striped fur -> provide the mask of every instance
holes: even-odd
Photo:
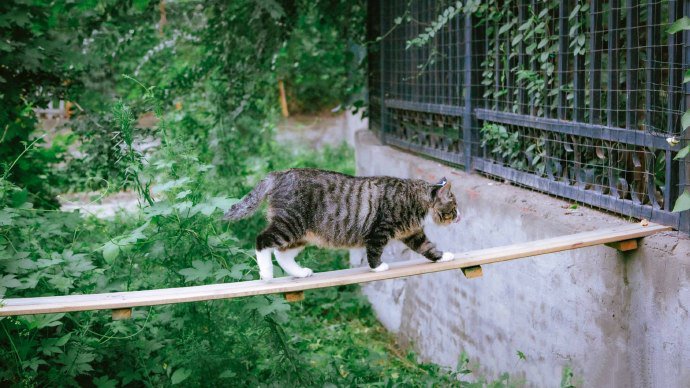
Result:
[[[430,260],[437,261],[442,258],[442,254],[425,236],[422,226],[424,218],[428,215],[438,224],[447,224],[457,219],[457,205],[449,184],[444,181],[434,184],[419,180],[384,177],[354,177],[334,172],[312,169],[292,169],[284,171],[271,173],[254,188],[245,198],[230,209],[224,219],[235,220],[248,216],[254,212],[264,198],[268,198],[268,227],[256,237],[257,254],[265,255],[266,250],[288,251],[310,244],[326,247],[343,248],[366,247],[368,261],[371,268],[380,268],[383,248],[392,239],[398,239]],[[305,274],[312,271],[299,271],[291,264],[292,272]]]

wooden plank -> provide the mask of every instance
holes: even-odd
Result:
[[[483,276],[483,271],[481,266],[471,266],[473,267],[469,267],[463,268],[461,269],[465,277],[469,279],[477,278]]]
[[[130,319],[132,315],[132,308],[124,308],[120,309],[116,309],[112,310],[112,320],[121,320]]]
[[[320,288],[376,281],[471,267],[614,242],[640,238],[671,229],[670,227],[650,223],[646,226],[636,223],[603,230],[598,230],[499,247],[478,250],[456,254],[456,259],[448,262],[433,263],[423,258],[408,261],[389,263],[390,269],[384,272],[373,272],[364,267],[317,273],[310,277],[301,279],[285,277],[266,282],[261,280],[187,287],[99,294],[39,297],[35,298],[14,298],[0,301],[0,316],[111,309],[125,309],[135,307],[234,298],[257,295],[288,293]]]
[[[296,302],[304,300],[305,296],[304,295],[304,291],[299,291],[295,292],[289,292],[284,294],[284,296],[287,302]]]
[[[622,252],[625,252],[637,249],[638,247],[638,240],[636,239],[630,239],[632,240],[627,240],[615,242],[613,242],[605,244],[605,245],[615,249]]]

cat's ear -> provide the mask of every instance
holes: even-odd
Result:
[[[433,198],[442,197],[447,197],[450,192],[450,184],[444,176],[440,181],[433,186],[432,191],[432,196]]]

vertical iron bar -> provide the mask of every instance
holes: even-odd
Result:
[[[528,114],[535,116],[537,116],[538,108],[535,106],[536,96],[530,96],[529,109]],[[535,59],[531,55],[529,59],[530,65],[530,69],[532,74],[536,74],[537,70],[537,64]],[[531,0],[531,13],[538,14],[537,9],[538,11],[537,4],[537,0]],[[546,99],[542,100],[542,105],[546,106]]]
[[[557,109],[557,118],[562,120],[566,119],[566,92],[567,80],[568,58],[568,16],[570,0],[561,1],[561,5],[559,8],[558,26],[559,41],[558,64],[557,76],[558,80]]]
[[[620,5],[619,0],[610,0],[610,5],[608,25],[608,41],[607,84],[607,125],[611,127],[619,126],[618,104],[619,96],[618,90],[619,86],[618,72],[619,58],[618,54],[619,46],[619,19]]]
[[[487,32],[485,36],[484,43],[484,54],[482,57],[487,65],[485,68],[486,71],[488,71],[488,60],[489,60],[488,56],[490,48],[490,37],[488,33],[489,25],[488,21],[484,20],[484,27]],[[491,108],[488,97],[484,97],[484,108],[489,109]],[[487,93],[490,89],[490,85],[483,85],[482,90],[483,95]],[[492,33],[496,33],[495,28]]]
[[[626,128],[632,130],[637,130],[638,100],[637,102],[638,86],[638,78],[639,64],[638,59],[639,41],[637,33],[639,22],[639,10],[636,4],[637,0],[626,0],[626,108]]]
[[[379,69],[379,82],[380,114],[379,137],[382,144],[385,144],[385,129],[386,125],[385,110],[385,74],[384,69],[385,55],[385,38],[380,39]],[[381,36],[386,33],[384,15],[385,14],[384,9],[385,0],[380,0],[379,4],[380,32]]]
[[[659,3],[650,0],[647,4],[647,21],[646,25],[647,29],[646,54],[647,58],[645,69],[645,131],[652,131],[654,127],[654,116],[658,108],[658,89],[660,85],[657,60],[659,61],[657,46],[661,43],[659,32]]]
[[[690,30],[682,31],[682,70],[690,68]],[[680,161],[679,182],[679,195],[687,190],[688,176],[690,176],[689,165],[686,158]],[[690,108],[690,83],[686,83],[682,85],[683,93],[681,107],[681,114]],[[679,230],[686,232],[690,231],[690,211],[681,212],[679,223]],[[690,132],[685,128],[680,128],[683,140],[683,145],[690,145]],[[682,15],[686,15],[690,14],[690,0],[683,0],[683,11]],[[681,15],[677,15],[679,18]]]
[[[526,96],[525,81],[516,81],[516,86],[518,90],[517,101],[518,107],[517,114],[524,114],[526,105]],[[518,51],[518,71],[525,71],[525,53],[524,36],[527,31],[522,31],[523,39],[519,42]],[[518,0],[518,23],[521,27],[526,21],[526,12],[527,14],[525,0]]]
[[[472,143],[473,121],[472,102],[473,98],[472,93],[472,36],[472,19],[471,14],[467,13],[464,18],[464,31],[463,35],[464,45],[464,103],[465,109],[463,117],[463,139],[465,163],[465,169],[468,173],[473,171],[472,160]]]
[[[681,70],[682,50],[682,35],[678,34],[668,34],[668,58],[669,76],[667,106],[667,122],[666,127],[668,132],[672,135],[679,133],[678,126],[678,116],[676,112],[680,109],[680,94],[682,74]],[[672,160],[672,152],[667,149],[665,158],[666,160],[666,174],[664,196],[664,210],[670,211],[679,193],[679,172],[682,162]],[[670,0],[668,13],[669,17],[669,24],[675,21],[682,14],[682,1]]]
[[[573,103],[574,110],[573,115],[573,121],[584,122],[585,104],[585,75],[584,71],[585,67],[585,54],[581,52],[573,57],[574,65],[574,77],[573,84],[574,88]],[[575,38],[577,44],[580,34],[584,34],[585,32],[584,28],[578,28]],[[576,16],[575,23],[585,23],[578,10],[578,12]]]
[[[500,91],[500,40],[499,31],[500,25],[497,21],[494,24],[494,90],[494,109],[501,111],[500,97],[498,95]]]
[[[601,77],[602,69],[601,65],[602,51],[602,14],[601,6],[599,1],[590,1],[590,48],[589,52],[590,58],[590,87],[589,122],[592,124],[599,124],[601,121]]]
[[[511,31],[514,29],[509,29],[511,30],[506,31],[505,42],[505,52],[502,58],[505,62],[505,65],[503,71],[505,75],[505,92],[504,96],[505,102],[505,110],[512,112],[512,108],[513,86],[512,78],[513,78],[511,58],[512,46]],[[506,7],[509,13],[512,17],[512,4],[511,7]],[[507,20],[505,22],[509,24],[510,20]]]

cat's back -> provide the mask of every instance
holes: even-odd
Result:
[[[383,176],[365,177],[356,177],[336,172],[314,169],[291,169],[274,173],[274,184],[269,205],[271,214],[289,216],[298,221],[309,232],[308,236],[314,236],[313,241],[319,245],[344,247],[361,245],[364,237],[382,214],[407,213],[406,206],[424,184],[424,181],[410,180]]]

